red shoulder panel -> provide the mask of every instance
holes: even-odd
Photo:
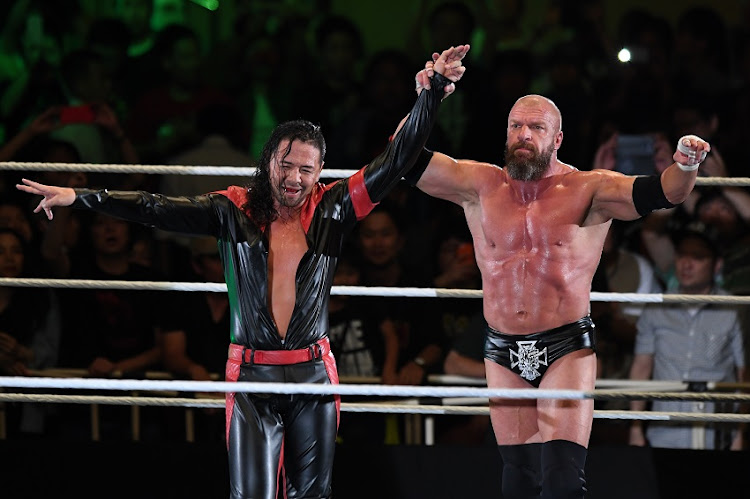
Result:
[[[247,200],[247,189],[243,187],[237,186],[229,186],[226,190],[218,191],[213,192],[217,194],[223,195],[232,201],[241,210]]]
[[[364,177],[364,169],[361,169],[348,179],[348,185],[354,210],[358,220],[360,220],[370,213],[377,204],[372,202],[366,187]]]

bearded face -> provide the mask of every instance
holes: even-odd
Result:
[[[506,145],[505,156],[505,170],[513,180],[529,181],[540,180],[549,167],[551,158],[554,151],[554,142],[549,144],[544,150],[538,151],[535,145],[529,141],[517,143],[511,146]]]

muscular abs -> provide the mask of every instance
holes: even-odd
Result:
[[[522,183],[507,179],[504,173],[498,173],[502,178],[490,193],[482,192],[479,204],[466,210],[467,220],[475,236],[477,259],[483,276],[484,312],[490,327],[512,334],[526,334],[553,328],[575,321],[588,314],[591,279],[598,264],[609,223],[588,226],[584,224],[590,203],[585,191],[562,182],[564,175],[549,177],[539,181]]]

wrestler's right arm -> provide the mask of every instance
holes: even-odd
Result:
[[[46,185],[26,179],[22,179],[23,183],[15,185],[19,190],[42,197],[33,213],[44,211],[49,219],[53,219],[53,208],[59,206],[69,206],[80,209],[88,209],[130,221],[156,227],[163,230],[195,234],[218,235],[214,232],[220,225],[217,215],[219,208],[216,203],[229,202],[223,195],[204,195],[193,197],[173,197],[139,191],[118,191],[79,189]]]

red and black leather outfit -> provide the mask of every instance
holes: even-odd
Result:
[[[91,209],[165,230],[186,233],[211,235],[217,237],[229,295],[231,314],[231,344],[226,376],[227,381],[338,383],[335,362],[327,344],[328,299],[336,265],[344,237],[401,179],[416,164],[424,170],[430,156],[423,148],[435,121],[437,108],[448,80],[436,73],[430,90],[421,93],[404,126],[379,156],[351,177],[327,184],[317,183],[302,209],[302,222],[309,248],[299,263],[296,275],[296,302],[285,338],[281,337],[269,309],[268,255],[269,243],[264,228],[257,225],[242,208],[248,195],[247,189],[233,186],[224,191],[192,197],[169,197],[151,193],[78,189],[74,207]],[[231,498],[275,499],[279,490],[284,490],[288,498],[325,498],[331,495],[331,478],[339,411],[339,397],[312,395],[271,395],[239,392],[227,394],[226,413]],[[284,361],[287,355],[301,355],[296,363]]]

